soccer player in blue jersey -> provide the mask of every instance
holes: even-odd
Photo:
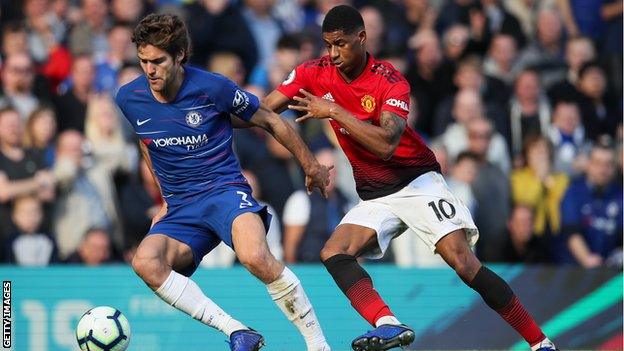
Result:
[[[298,278],[286,267],[272,256],[267,245],[265,235],[269,221],[266,208],[258,204],[254,198],[232,150],[232,119],[237,118],[266,130],[295,155],[306,175],[306,188],[310,192],[317,187],[325,196],[330,168],[320,165],[291,126],[259,102],[258,98],[246,92],[224,77],[184,65],[189,56],[189,41],[186,27],[179,17],[172,15],[152,15],[144,18],[134,30],[133,41],[137,47],[140,64],[145,74],[120,88],[116,98],[117,103],[141,140],[141,149],[160,187],[165,204],[153,221],[152,227],[139,246],[132,263],[133,269],[161,299],[203,323],[219,330],[229,337],[231,350],[258,350],[264,343],[263,337],[226,313],[214,302],[206,296],[194,281],[188,278],[196,269],[203,256],[222,241],[234,249],[240,262],[266,285],[270,295],[286,316],[302,333],[309,351],[330,351],[313,309]]]

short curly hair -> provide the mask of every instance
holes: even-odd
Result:
[[[188,31],[185,24],[180,17],[172,14],[150,14],[141,20],[134,30],[132,37],[132,42],[136,43],[137,49],[146,45],[152,45],[166,52],[175,58],[181,51],[184,55],[181,63],[186,63],[190,55],[190,43]]]

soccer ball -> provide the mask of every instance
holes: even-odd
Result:
[[[129,344],[131,332],[127,318],[118,310],[112,307],[104,306],[100,306],[89,310],[82,316],[76,329],[76,336],[79,346],[82,351],[122,351],[126,350]]]

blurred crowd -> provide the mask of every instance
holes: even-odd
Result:
[[[470,209],[481,234],[475,253],[484,261],[622,267],[622,0],[613,0],[143,0],[0,0],[0,262],[21,265],[45,265],[65,262],[92,265],[129,261],[162,203],[159,190],[140,154],[134,134],[112,100],[117,88],[142,74],[131,38],[133,27],[149,12],[175,13],[187,19],[192,44],[191,64],[226,76],[261,98],[275,89],[300,62],[326,54],[320,27],[324,13],[337,4],[349,4],[358,7],[366,24],[368,52],[391,63],[410,81],[412,96],[409,124],[425,138],[436,155],[450,187]],[[327,200],[316,193],[308,196],[303,189],[303,174],[290,153],[270,136],[256,128],[235,131],[235,151],[256,198],[267,204],[274,218],[268,237],[272,253],[289,263],[319,263],[318,252],[344,214],[358,202],[349,165],[326,122],[312,121],[296,126],[321,163],[336,165]],[[396,239],[385,261],[403,266],[430,266],[442,263],[412,234],[408,232]],[[228,266],[236,262],[233,252],[222,244],[202,261],[204,266]],[[297,116],[288,110],[282,116],[292,120]]]

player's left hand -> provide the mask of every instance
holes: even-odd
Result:
[[[335,167],[333,165],[328,167],[328,166],[317,164],[318,165],[311,170],[306,170],[306,176],[305,183],[308,194],[311,194],[314,188],[318,188],[323,196],[327,198],[328,194],[327,191],[327,187],[330,183],[329,171]]]
[[[333,103],[327,100],[317,97],[303,89],[299,89],[300,93],[304,95],[303,97],[295,96],[293,99],[298,102],[298,105],[288,105],[288,108],[294,110],[306,113],[305,115],[296,119],[295,122],[302,122],[310,118],[315,118],[320,119],[329,118],[331,114],[331,108],[333,107]]]

